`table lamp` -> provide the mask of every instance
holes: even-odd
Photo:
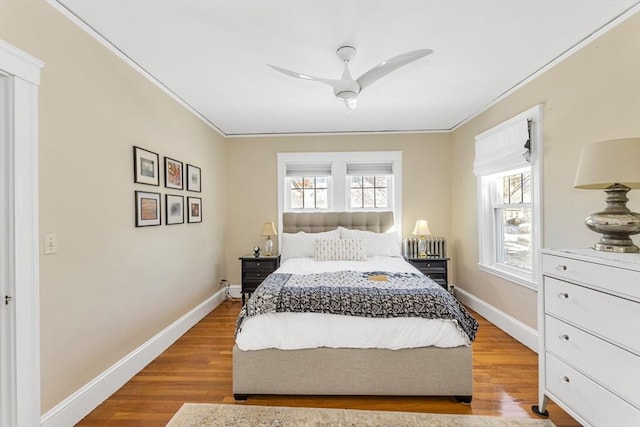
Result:
[[[588,228],[603,235],[594,246],[594,250],[623,253],[639,253],[639,248],[633,242],[629,236],[640,232],[640,214],[630,211],[625,204],[629,199],[625,196],[629,190],[640,188],[640,138],[627,138],[596,142],[584,146],[581,153],[574,184],[574,188],[587,189],[603,189],[607,195],[606,200],[607,206],[603,211],[595,213],[586,218],[585,222]]]
[[[425,238],[425,235],[431,235],[428,225],[427,221],[422,219],[417,221],[412,234],[418,236],[419,236],[418,245],[418,258],[427,258],[427,246]]]
[[[273,246],[273,242],[270,237],[277,235],[274,224],[273,222],[266,222],[263,227],[261,234],[263,236],[267,236],[264,245],[264,255],[268,256],[272,256]]]

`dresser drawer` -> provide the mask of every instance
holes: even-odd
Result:
[[[636,426],[640,417],[640,410],[616,396],[559,360],[547,352],[546,356],[546,372],[545,379],[547,388],[561,403],[570,408],[592,425],[605,427],[612,426]]]
[[[246,270],[260,270],[267,271],[271,272],[277,268],[277,260],[245,260],[243,263],[243,268]]]
[[[606,290],[640,299],[640,271],[629,270],[620,268],[547,254],[543,254],[542,261],[543,274],[553,276],[571,282],[578,282]]]
[[[599,336],[636,352],[640,352],[640,303],[635,302],[583,287],[548,277],[544,277],[544,294],[545,312],[583,328]]]
[[[545,323],[545,338],[546,350],[550,352],[582,373],[602,384],[635,405],[640,407],[640,357],[550,316],[546,316]]]

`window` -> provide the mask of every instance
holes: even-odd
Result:
[[[350,177],[351,184],[350,187],[350,209],[372,208],[376,209],[389,207],[388,198],[388,176],[360,175]]]
[[[476,137],[476,157],[474,163],[474,172],[478,178],[479,269],[494,274],[518,284],[533,288],[537,287],[539,259],[537,254],[541,245],[542,230],[540,200],[541,185],[540,181],[542,148],[541,133],[541,107],[537,106],[481,134]]]
[[[530,168],[517,171],[512,171],[495,178],[494,186],[496,193],[493,209],[496,227],[496,262],[530,273],[532,269],[531,210],[531,194],[530,187],[531,175]]]
[[[293,211],[342,211],[371,210],[394,211],[395,228],[401,230],[402,206],[402,179],[402,151],[384,151],[382,152],[326,152],[304,153],[278,153],[278,183],[279,213]]]
[[[325,176],[309,176],[307,177],[300,177],[290,178],[291,204],[291,208],[295,210],[300,209],[328,209],[328,184],[329,178]]]

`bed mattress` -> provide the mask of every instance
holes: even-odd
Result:
[[[238,348],[242,350],[256,350],[271,349],[294,350],[326,347],[331,348],[355,348],[360,349],[373,348],[393,350],[431,346],[446,348],[471,345],[469,337],[455,320],[429,319],[414,317],[374,318],[320,313],[264,313],[244,319],[236,337]],[[311,258],[291,258],[284,261],[276,273],[302,275],[346,271],[402,273],[420,273],[417,269],[399,257],[381,257],[370,257],[365,261],[316,261]],[[437,288],[442,289],[439,285],[433,283]]]

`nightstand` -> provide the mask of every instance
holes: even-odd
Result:
[[[447,263],[450,258],[429,257],[425,258],[406,258],[404,259],[419,270],[425,275],[440,285],[446,290],[448,290],[448,284]]]
[[[280,264],[280,255],[266,256],[260,256],[246,255],[239,258],[241,261],[241,283],[242,303],[244,306],[245,300],[245,294],[250,294],[260,285],[267,276],[278,268]]]

